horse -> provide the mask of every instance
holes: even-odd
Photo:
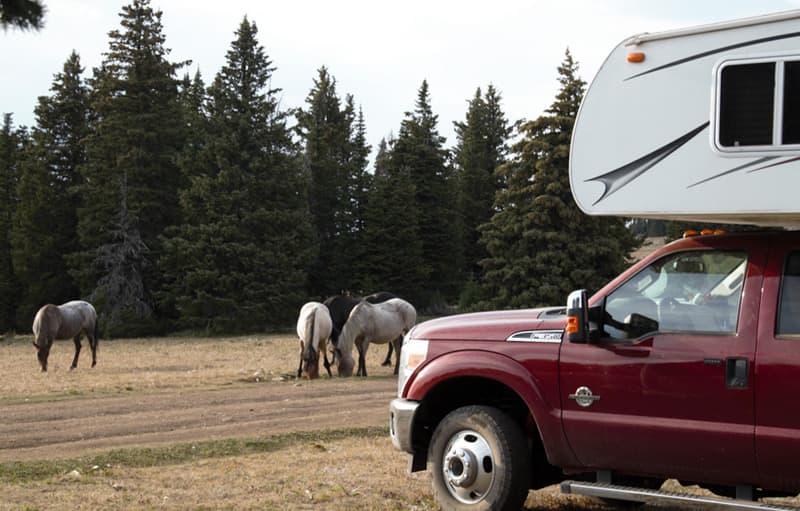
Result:
[[[300,362],[297,373],[298,379],[304,374],[309,379],[319,378],[319,354],[323,352],[324,360],[324,366],[330,378],[332,376],[326,350],[326,343],[331,334],[332,327],[331,318],[327,307],[321,303],[312,301],[303,305],[300,311],[297,323],[297,334],[300,340]]]
[[[334,348],[337,346],[342,329],[352,310],[360,301],[365,300],[371,303],[379,303],[397,297],[389,292],[381,291],[366,296],[362,298],[346,295],[334,295],[325,299],[323,303],[328,307],[332,321],[332,328],[331,341]],[[391,363],[392,345],[389,343],[389,350],[383,365],[388,365]]]
[[[393,343],[397,353],[394,374],[398,374],[401,343],[403,335],[411,329],[416,322],[417,314],[413,306],[404,300],[396,298],[387,301],[375,304],[364,301],[357,304],[351,312],[343,328],[336,351],[338,362],[338,376],[352,376],[353,366],[352,347],[356,346],[359,354],[357,376],[367,376],[365,361],[365,356],[370,343],[382,344],[387,343]]]
[[[37,349],[37,356],[43,372],[47,372],[48,356],[54,340],[73,338],[75,346],[75,354],[70,369],[76,369],[81,346],[81,336],[84,332],[88,339],[92,353],[92,367],[96,367],[96,354],[98,341],[97,332],[97,314],[94,307],[88,302],[80,300],[75,300],[59,305],[47,304],[40,308],[35,316],[32,327],[34,337],[33,344]]]

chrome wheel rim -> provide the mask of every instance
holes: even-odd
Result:
[[[494,479],[494,457],[487,441],[482,435],[472,430],[465,430],[457,433],[451,437],[446,446],[443,457],[442,472],[446,488],[455,499],[464,504],[474,504],[483,500],[491,489]]]

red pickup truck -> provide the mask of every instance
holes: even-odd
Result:
[[[396,448],[409,453],[410,471],[424,470],[430,462],[435,496],[444,509],[519,509],[530,490],[568,479],[561,490],[613,499],[643,501],[670,496],[656,491],[667,477],[702,486],[722,496],[715,505],[731,504],[739,509],[776,509],[753,501],[761,497],[795,495],[800,491],[800,411],[792,402],[800,393],[800,232],[759,232],[688,237],[666,245],[633,266],[587,300],[583,291],[570,294],[567,307],[501,311],[459,315],[423,322],[407,334],[403,345],[397,398],[391,404],[391,437]]]

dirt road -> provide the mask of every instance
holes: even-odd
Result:
[[[396,391],[396,380],[390,376],[373,379],[322,379],[311,382],[273,381],[258,383],[234,383],[228,386],[199,389],[170,389],[124,394],[34,402],[18,402],[2,405],[0,416],[0,462],[77,457],[104,450],[136,446],[151,446],[177,442],[188,442],[237,437],[252,437],[290,432],[324,430],[382,425],[388,423],[388,406]]]

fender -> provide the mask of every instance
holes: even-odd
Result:
[[[525,402],[538,430],[549,462],[555,466],[566,467],[576,467],[581,465],[573,455],[564,435],[561,423],[561,408],[552,406],[545,400],[541,387],[545,382],[539,381],[521,364],[509,357],[495,352],[480,350],[463,350],[444,354],[427,362],[412,377],[406,387],[406,399],[422,401],[429,392],[441,383],[455,378],[470,377],[478,377],[496,381],[511,389]],[[558,380],[546,383],[558,386]],[[557,359],[551,362],[557,367]]]

